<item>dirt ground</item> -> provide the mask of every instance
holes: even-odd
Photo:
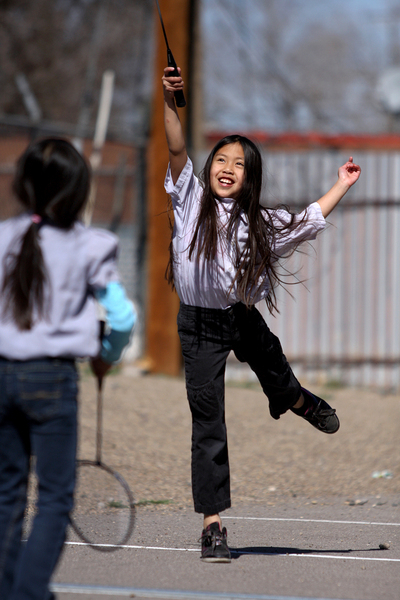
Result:
[[[338,497],[345,503],[379,505],[389,501],[400,509],[400,396],[381,394],[375,391],[345,388],[313,387],[313,391],[335,407],[341,422],[341,429],[334,435],[322,434],[290,411],[277,422],[270,417],[266,399],[257,384],[226,384],[226,408],[231,474],[232,506],[259,504],[274,506],[290,498],[304,499],[304,503],[323,503]],[[151,510],[169,511],[192,506],[190,478],[190,452],[191,422],[183,378],[169,378],[164,376],[142,375],[133,367],[128,365],[107,378],[104,391],[103,434],[102,459],[122,474],[132,489],[137,502]],[[80,402],[80,458],[93,459],[95,454],[96,422],[96,389],[94,380],[85,366],[82,370]]]

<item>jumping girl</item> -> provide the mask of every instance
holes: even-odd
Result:
[[[339,429],[339,421],[334,410],[323,400],[301,387],[284,356],[279,340],[269,329],[254,304],[265,299],[270,310],[276,308],[274,286],[280,282],[276,264],[279,258],[293,251],[302,241],[314,239],[325,226],[325,218],[360,176],[360,169],[351,158],[339,171],[338,180],[328,193],[300,214],[293,215],[283,209],[273,210],[261,208],[262,159],[257,148],[249,139],[239,135],[231,135],[218,142],[207,159],[200,183],[193,172],[192,162],[188,158],[183,134],[174,100],[174,91],[184,88],[182,78],[170,76],[171,67],[166,67],[163,78],[166,138],[169,150],[169,164],[164,187],[171,196],[174,214],[169,280],[174,283],[181,302],[178,318],[178,327],[183,353],[187,394],[192,416],[192,486],[195,511],[204,514],[201,559],[211,562],[230,562],[226,528],[221,528],[220,511],[231,507],[229,470],[224,403],[224,373],[228,354],[232,350],[240,361],[248,363],[257,376],[268,399],[271,416],[275,419],[290,409],[321,431],[332,434]]]
[[[90,171],[84,159],[67,140],[55,138],[32,142],[18,162],[12,190],[24,209],[21,214],[0,224],[0,571],[0,599],[5,600],[48,600],[54,597],[47,586],[61,552],[73,502],[77,432],[77,381],[76,358],[92,357],[92,370],[101,379],[127,346],[136,316],[120,282],[116,264],[118,243],[115,236],[105,231],[85,227],[78,219],[87,200],[90,184]],[[26,545],[21,542],[23,517],[27,499],[27,485],[31,455],[35,456],[38,485],[37,513]],[[107,317],[106,335],[100,343],[97,301],[104,307]]]

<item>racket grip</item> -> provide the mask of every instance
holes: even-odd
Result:
[[[183,91],[181,90],[177,90],[179,91],[174,92],[175,100],[177,107],[182,108],[186,106],[186,102]]]
[[[168,49],[167,52],[168,66],[174,68],[174,71],[170,73],[170,76],[179,77],[179,71],[178,73],[176,62],[174,58],[170,49]],[[186,106],[186,101],[182,90],[174,91],[175,100],[177,107],[182,108]]]

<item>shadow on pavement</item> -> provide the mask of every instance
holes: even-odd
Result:
[[[301,554],[305,555],[310,554],[330,554],[334,553],[339,554],[346,554],[364,552],[380,552],[385,551],[380,548],[346,549],[326,549],[322,550],[318,549],[305,549],[289,547],[276,547],[250,546],[252,547],[234,548],[230,547],[231,554],[233,559],[237,559],[244,555],[252,555],[250,554],[259,555],[297,555]]]

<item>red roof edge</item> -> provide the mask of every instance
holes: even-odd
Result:
[[[296,132],[270,133],[263,131],[238,131],[233,133],[239,133],[257,142],[264,147],[268,147],[272,149],[308,149],[319,148],[342,149],[377,150],[400,150],[400,134],[391,133],[373,134],[353,134],[347,133],[331,134],[327,134],[320,132],[312,132],[300,133]],[[213,145],[228,134],[224,132],[211,131],[206,134],[206,138],[210,145]]]

